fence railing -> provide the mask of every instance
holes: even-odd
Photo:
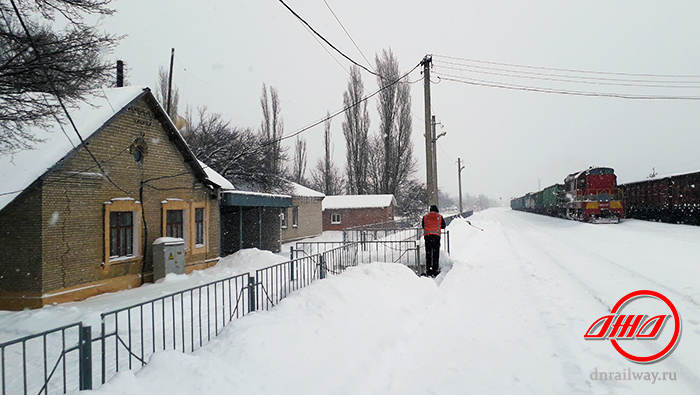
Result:
[[[421,273],[420,240],[374,240],[367,236],[363,242],[337,243],[316,243],[300,242],[291,252],[293,259],[256,271],[254,276],[247,273],[201,285],[101,314],[101,330],[96,338],[91,338],[91,328],[80,322],[0,344],[0,355],[2,394],[41,394],[73,392],[93,388],[93,377],[99,377],[102,384],[122,370],[139,370],[155,352],[163,350],[177,350],[187,353],[198,349],[217,336],[228,323],[255,310],[268,310],[289,294],[331,274],[339,274],[350,267],[375,261],[390,262],[406,265],[417,273]]]
[[[90,358],[90,330],[79,322],[68,325],[0,344],[0,356],[2,395],[11,394],[41,394],[74,392],[79,390],[91,388],[91,377],[89,373],[82,370],[80,366],[86,366],[85,360]]]
[[[248,295],[245,291],[249,283],[249,273],[219,280],[140,303],[101,314],[101,381],[103,383],[121,370],[139,368],[145,364],[150,356],[157,351],[173,349],[185,352],[191,352],[207,343],[214,337],[232,320],[246,315],[249,311]]]

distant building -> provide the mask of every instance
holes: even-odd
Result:
[[[282,244],[307,237],[319,235],[323,232],[322,207],[322,203],[325,197],[324,194],[292,182],[293,189],[292,198],[292,206],[283,210],[281,220],[281,236]]]
[[[342,230],[351,227],[384,222],[393,221],[396,203],[394,196],[390,195],[356,195],[326,196],[323,202],[323,230]]]
[[[36,144],[34,149],[0,157],[0,309],[19,309],[81,299],[101,293],[134,287],[153,280],[153,242],[162,236],[182,238],[185,242],[186,272],[215,265],[220,257],[219,210],[219,185],[210,179],[162,108],[148,88],[126,87],[100,91],[70,113],[90,152],[79,142],[76,133],[67,122],[48,131],[33,131],[45,141]]]

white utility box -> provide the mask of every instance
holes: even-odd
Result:
[[[155,240],[153,244],[153,250],[154,258],[153,262],[154,270],[154,281],[165,277],[168,273],[185,274],[185,243],[182,238],[162,237]]]

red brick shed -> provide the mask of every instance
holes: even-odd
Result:
[[[387,195],[354,195],[326,196],[323,202],[323,230],[341,230],[352,227],[384,222],[393,221],[396,201],[393,195],[389,194]]]

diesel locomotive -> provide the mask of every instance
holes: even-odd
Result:
[[[591,167],[585,170],[570,174],[565,179],[563,184],[555,184],[537,192],[529,193],[521,197],[511,200],[511,209],[525,211],[588,222],[611,222],[616,223],[625,217],[623,192],[617,185],[617,178],[612,168],[604,167]]]

